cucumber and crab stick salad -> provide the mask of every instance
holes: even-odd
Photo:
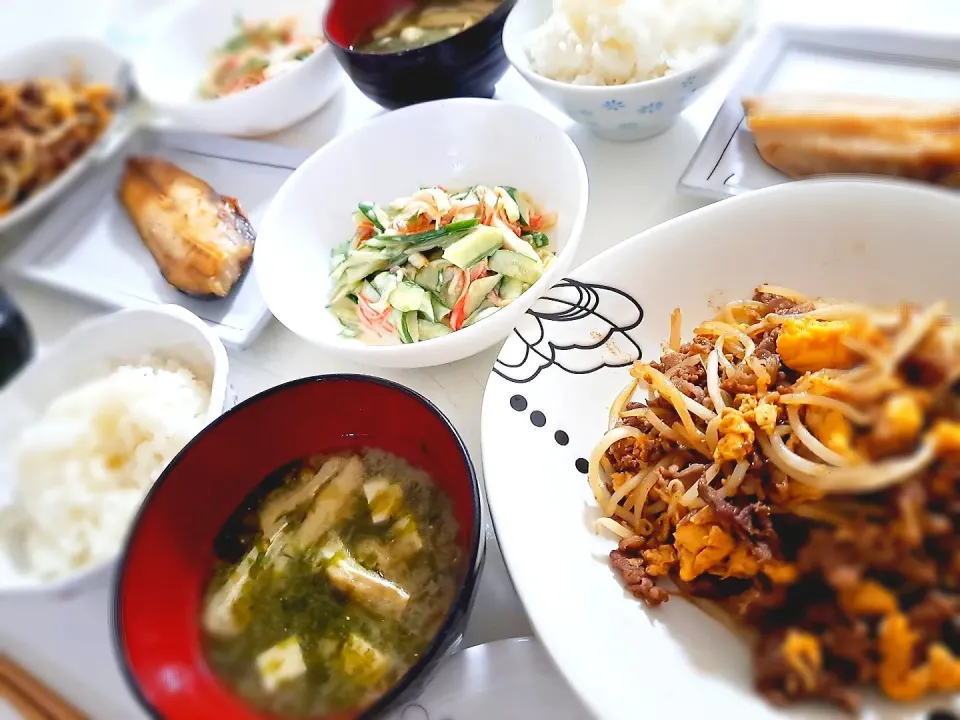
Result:
[[[398,199],[386,206],[362,201],[353,216],[356,228],[353,237],[332,251],[332,290],[328,305],[343,327],[342,335],[371,344],[414,343],[437,338],[473,325],[513,302],[542,276],[555,257],[547,234],[556,224],[556,214],[541,211],[528,194],[509,186],[476,186],[453,192],[441,187],[423,188],[409,197]]]

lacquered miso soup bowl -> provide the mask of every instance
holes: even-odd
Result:
[[[241,403],[202,431],[170,464],[145,501],[126,544],[115,586],[114,631],[116,652],[126,680],[148,715],[165,720],[259,720],[278,717],[265,714],[233,691],[207,663],[202,646],[201,613],[205,589],[215,567],[214,540],[232,514],[265,479],[281,467],[313,455],[376,448],[396,455],[426,473],[449,498],[458,528],[456,539],[463,557],[453,603],[433,640],[408,672],[372,705],[361,709],[320,716],[325,720],[355,720],[373,718],[416,693],[445,654],[458,643],[469,615],[483,563],[484,548],[478,480],[465,445],[448,419],[429,400],[391,381],[356,375],[328,375],[301,379],[272,388]]]
[[[503,0],[493,12],[468,29],[439,42],[421,47],[388,53],[361,52],[355,47],[369,31],[387,21],[397,12],[414,4],[414,0],[331,0],[324,22],[324,31],[340,64],[361,91],[380,105],[392,109],[427,101],[459,97],[493,97],[495,86],[510,67],[501,41],[504,25],[517,0]]]

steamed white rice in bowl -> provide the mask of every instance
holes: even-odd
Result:
[[[202,427],[210,395],[209,385],[198,380],[190,370],[175,361],[149,357],[135,364],[121,366],[106,377],[84,384],[54,400],[40,421],[27,428],[21,437],[16,468],[19,482],[12,512],[17,525],[25,570],[41,580],[57,580],[102,561],[109,560],[115,553],[143,499],[164,468]]]
[[[142,502],[166,466],[195,435],[233,402],[226,382],[227,362],[225,350],[216,335],[198,318],[184,309],[166,306],[158,309],[124,311],[79,327],[22,374],[0,396],[0,566],[0,592],[34,589],[68,591],[96,577],[105,577],[119,553]]]
[[[528,33],[527,48],[531,68],[540,75],[556,81],[574,84],[612,86],[646,81],[694,67],[715,54],[737,35],[744,13],[744,0],[554,0],[553,12],[544,24]]]

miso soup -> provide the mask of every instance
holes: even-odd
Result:
[[[360,52],[377,53],[392,53],[426,46],[444,40],[468,29],[482,20],[496,9],[501,0],[419,0],[412,5],[395,13],[384,23],[372,29],[354,48]]]
[[[449,500],[426,475],[398,457],[376,450],[359,453],[318,457],[281,469],[261,485],[226,524],[214,542],[219,564],[205,594],[202,612],[204,647],[210,665],[238,694],[257,707],[287,718],[366,707],[396,683],[430,645],[455,597],[462,571],[462,554],[456,542],[457,526]]]

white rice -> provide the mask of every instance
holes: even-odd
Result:
[[[530,33],[527,43],[527,51],[532,70],[541,75],[561,82],[583,85],[620,85],[658,78],[671,73],[681,72],[700,63],[732,40],[738,31],[744,12],[744,0],[554,0],[554,12],[545,24]]]
[[[22,554],[29,573],[47,580],[64,576],[115,556],[144,497],[168,463],[203,426],[210,398],[210,387],[177,362],[148,358],[137,364],[119,367],[109,375],[57,397],[39,421],[21,436],[18,457],[17,525]]]

